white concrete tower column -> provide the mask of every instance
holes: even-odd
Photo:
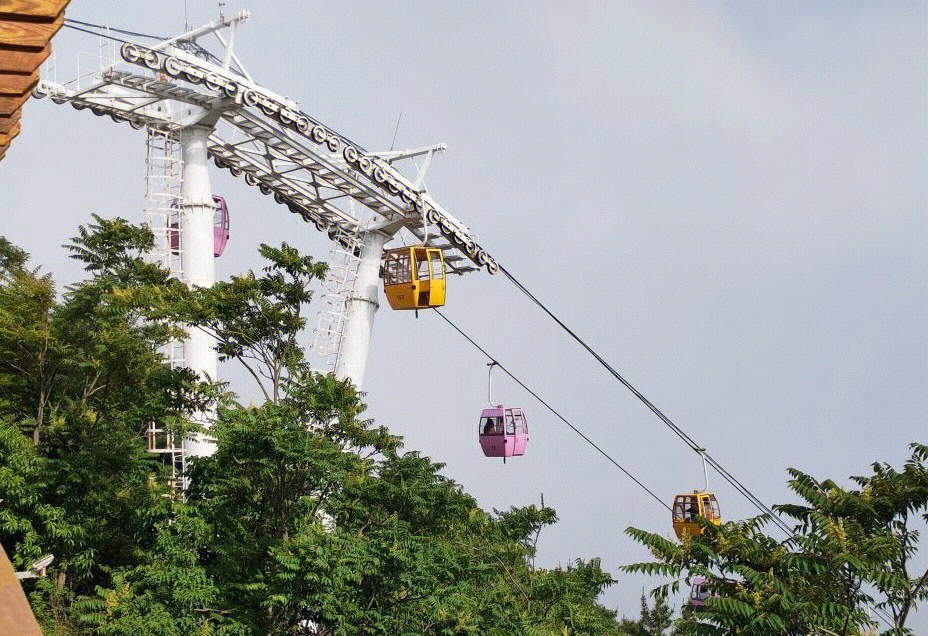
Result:
[[[203,126],[193,126],[183,130],[180,135],[183,155],[183,174],[181,227],[182,277],[187,284],[203,287],[212,286],[215,281],[214,240],[213,222],[214,208],[208,170],[207,140],[210,130]],[[185,366],[202,376],[216,381],[218,362],[214,339],[203,331],[191,329],[184,347]],[[189,456],[211,455],[215,450],[215,443],[203,435],[184,441],[184,449]],[[214,413],[208,411],[196,415],[196,419],[207,426],[211,425]]]
[[[340,379],[350,379],[358,389],[362,387],[371,338],[374,316],[379,306],[378,299],[380,285],[379,272],[384,245],[389,238],[384,234],[373,230],[363,233],[359,269],[347,307],[348,313],[334,375]]]

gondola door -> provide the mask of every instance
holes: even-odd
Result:
[[[521,408],[512,408],[509,415],[512,419],[514,424],[513,456],[521,456],[525,454],[528,438],[528,430],[525,416]]]
[[[414,283],[416,286],[414,293],[417,308],[428,308],[430,305],[431,281],[430,265],[428,255],[428,250],[425,248],[416,248],[414,251],[414,262],[413,266],[416,273]]]
[[[430,287],[430,306],[436,307],[445,305],[446,286],[445,269],[442,254],[440,250],[431,248],[427,250],[428,258],[431,264],[429,285]]]

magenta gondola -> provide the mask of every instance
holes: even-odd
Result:
[[[705,576],[695,576],[692,580],[692,586],[689,603],[693,606],[699,607],[705,605],[710,595],[706,587],[708,580]]]
[[[213,223],[214,251],[214,257],[221,257],[230,237],[230,223],[228,207],[224,197],[217,195],[212,196],[215,207]],[[180,226],[179,219],[171,222],[169,228],[170,250],[177,255],[180,251]],[[179,201],[175,199],[171,204],[171,208],[179,208]]]
[[[224,197],[217,195],[213,195],[213,200],[216,205],[216,211],[214,215],[214,256],[218,257],[222,255],[230,236],[230,224],[228,207]]]
[[[479,423],[479,439],[484,455],[488,457],[500,457],[504,458],[524,455],[529,438],[527,421],[521,408],[508,408],[502,405],[491,408],[483,409]]]

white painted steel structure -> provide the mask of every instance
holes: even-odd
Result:
[[[149,257],[168,271],[182,274],[183,240],[181,233],[181,208],[178,204],[183,194],[183,161],[180,141],[175,133],[149,128],[147,138],[146,171],[146,199],[145,212],[146,222],[153,231],[154,245]],[[189,449],[185,447],[185,440],[176,438],[173,432],[164,428],[159,422],[151,421],[146,431],[147,450],[163,457],[170,471],[169,483],[173,492],[183,495],[187,485],[187,457]],[[162,352],[171,368],[185,365],[185,342],[177,341],[168,344]]]
[[[214,238],[213,222],[214,206],[209,178],[209,164],[207,146],[211,128],[207,125],[196,124],[182,129],[180,136],[183,158],[183,182],[181,203],[180,228],[183,279],[190,285],[200,287],[211,287],[215,281]],[[218,379],[218,361],[214,338],[203,330],[191,329],[184,345],[185,365],[203,377],[214,381]],[[213,454],[215,443],[201,433],[193,438],[183,441],[184,455],[195,457]],[[197,414],[198,422],[208,427],[213,418],[211,412]]]
[[[335,369],[336,376],[342,378],[351,378],[359,388],[362,384],[371,337],[374,317],[378,308],[379,272],[384,245],[389,237],[381,232],[368,231],[363,234],[359,266],[351,293],[347,300],[347,315]]]
[[[208,159],[324,231],[345,255],[342,271],[328,281],[328,306],[324,306],[315,338],[338,377],[351,379],[359,388],[362,384],[375,313],[378,307],[379,271],[384,245],[405,227],[420,242],[442,249],[449,273],[459,274],[485,267],[494,274],[499,266],[467,228],[434,200],[422,181],[433,155],[446,149],[443,144],[410,150],[370,152],[300,110],[298,104],[255,83],[234,52],[236,27],[250,17],[245,11],[166,40],[143,45],[141,37],[117,37],[107,29],[100,28],[100,37],[120,40],[119,56],[99,55],[105,62],[99,70],[62,83],[43,78],[34,94],[138,129],[147,128],[179,141],[184,158],[179,226],[181,258],[179,276],[189,284],[206,286],[214,283],[212,209]],[[216,352],[206,335],[193,332],[183,348],[184,364],[204,375],[216,379]],[[193,455],[212,452],[207,439],[186,441],[186,450]],[[198,39],[213,34],[219,42],[219,55],[209,52]],[[421,164],[409,178],[397,168],[402,160],[413,164],[418,157]]]

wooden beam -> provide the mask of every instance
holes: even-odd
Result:
[[[33,19],[44,19],[47,21],[51,21],[58,17],[67,5],[70,0],[0,0],[0,19],[14,18],[20,16],[26,16]]]
[[[9,145],[12,140],[20,133],[21,126],[21,122],[17,122],[12,128],[9,133],[4,134],[0,134],[0,145]]]
[[[30,95],[30,91],[18,96],[0,96],[0,116],[9,116],[15,112],[26,102]]]
[[[62,12],[53,22],[30,22],[7,20],[0,20],[0,43],[5,44],[40,49],[44,48],[62,26],[64,17]]]
[[[9,73],[4,73],[0,72],[0,95],[6,96],[19,95],[33,89],[38,81],[38,72],[33,72],[29,74]]]
[[[50,39],[62,28],[64,20],[64,10],[71,0],[0,0],[0,160],[4,157],[11,141],[20,133],[21,108],[38,82],[38,69],[51,53]],[[24,622],[20,626],[8,623],[9,618],[0,606],[0,632],[12,634],[41,634],[37,626],[33,629]],[[0,587],[0,596],[5,603],[10,600]],[[0,547],[0,561],[7,559]],[[30,611],[29,618],[35,623]]]
[[[22,110],[21,108],[9,116],[4,117],[0,117],[0,134],[5,134],[9,133],[15,124],[20,121]]]
[[[36,621],[10,561],[0,545],[0,632],[6,636],[41,636],[42,633]],[[6,150],[0,149],[0,158]]]
[[[32,73],[38,69],[41,65],[49,56],[51,52],[51,44],[46,44],[45,48],[39,49],[18,47],[0,44],[0,72]]]

